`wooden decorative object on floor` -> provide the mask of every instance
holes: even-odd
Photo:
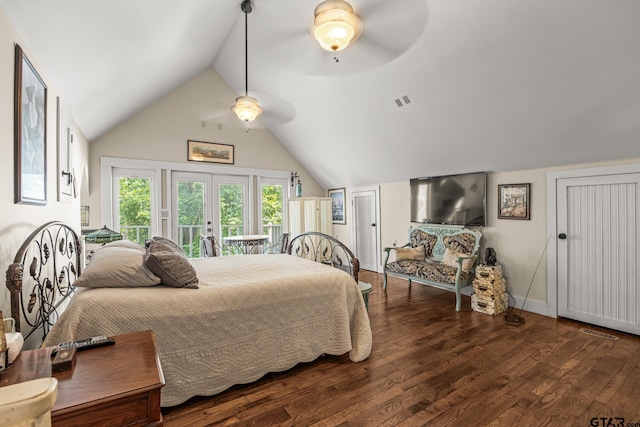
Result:
[[[508,306],[508,297],[506,291],[506,281],[503,276],[502,269],[500,265],[491,266],[487,265],[478,265],[476,268],[476,276],[472,283],[474,291],[471,297],[471,306],[474,311],[492,315],[497,315],[507,310]]]

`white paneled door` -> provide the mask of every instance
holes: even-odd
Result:
[[[577,320],[635,334],[640,334],[640,246],[640,173],[622,174],[557,179],[557,231],[558,315]]]
[[[374,189],[370,191],[356,191],[352,192],[352,204],[354,211],[354,222],[355,238],[353,246],[354,252],[360,263],[360,268],[372,271],[378,271],[378,236],[377,193]]]

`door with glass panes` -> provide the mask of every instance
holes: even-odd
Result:
[[[188,257],[201,257],[201,248],[200,241],[202,235],[214,236],[217,242],[222,246],[225,237],[249,233],[252,228],[249,212],[249,182],[248,177],[209,174],[205,173],[173,172],[172,177],[172,232],[173,238],[185,251]]]

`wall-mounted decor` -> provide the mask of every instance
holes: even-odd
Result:
[[[67,203],[71,203],[75,195],[75,175],[73,172],[73,136],[71,124],[71,119],[65,110],[63,110],[58,96],[56,101],[57,111],[57,185],[58,201]]]
[[[511,219],[530,220],[530,183],[525,184],[518,184],[498,185],[498,219]]]
[[[297,172],[291,172],[291,186],[294,187],[295,191],[295,197],[302,197],[302,185],[301,180]]]
[[[234,164],[234,146],[232,145],[212,143],[188,140],[188,160],[193,161],[217,163],[230,164]]]
[[[345,193],[345,188],[341,188],[337,189],[332,189],[328,190],[329,196],[331,198],[332,210],[332,218],[334,224],[346,224],[346,214]]]
[[[19,45],[15,46],[15,96],[14,115],[15,119],[14,128],[14,171],[15,203],[45,205],[47,201],[46,182],[46,121],[47,87],[25,55]]]
[[[89,225],[89,221],[90,207],[88,206],[81,206],[81,226],[85,227]]]

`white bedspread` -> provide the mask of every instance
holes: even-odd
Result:
[[[180,289],[158,286],[147,288],[108,288],[80,289],[50,331],[43,345],[100,335],[110,336],[149,329],[154,331],[166,384],[162,391],[162,406],[175,406],[196,395],[214,395],[233,385],[252,382],[271,372],[287,370],[300,362],[312,361],[322,354],[340,355],[349,352],[350,361],[358,362],[367,358],[371,352],[372,338],[368,315],[358,287],[353,278],[341,270],[293,256],[284,254],[219,257],[192,260],[200,281],[198,289]]]

